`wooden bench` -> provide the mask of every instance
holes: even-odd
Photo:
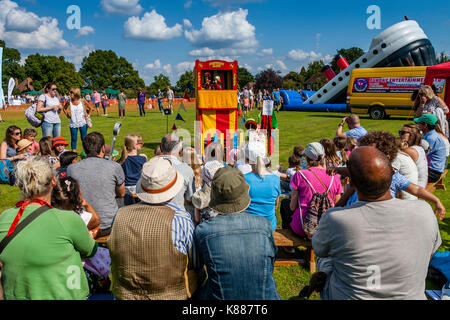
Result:
[[[109,235],[101,237],[100,237],[96,239],[97,243],[100,244],[106,245],[106,243],[109,237]]]
[[[275,262],[275,266],[305,265],[305,264],[309,266],[310,273],[314,273],[316,270],[316,265],[314,253],[312,246],[311,241],[305,240],[296,235],[289,229],[285,229],[277,228],[274,233],[274,241],[277,247],[289,247],[293,248],[300,247],[304,247],[306,250],[305,256],[305,260],[301,259],[290,259],[280,258]]]
[[[446,175],[448,172],[447,168],[443,173],[438,181],[434,183],[428,183],[426,187],[426,190],[432,193],[437,190],[446,190],[446,188],[444,182]]]

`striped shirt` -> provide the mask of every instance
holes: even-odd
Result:
[[[196,269],[200,266],[197,250],[194,243],[194,230],[195,228],[191,218],[191,215],[187,212],[170,203],[166,202],[162,204],[176,211],[172,223],[172,237],[173,243],[179,252],[183,253],[188,255],[190,269]]]

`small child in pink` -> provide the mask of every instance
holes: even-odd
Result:
[[[24,130],[23,137],[23,138],[28,140],[32,142],[31,146],[30,151],[29,151],[31,155],[37,154],[39,151],[39,146],[38,142],[35,141],[35,137],[37,136],[37,131],[33,128],[27,128]]]

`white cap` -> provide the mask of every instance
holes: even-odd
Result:
[[[321,144],[317,142],[313,142],[313,143],[308,144],[306,148],[303,152],[302,154],[306,156],[310,159],[315,161],[319,160],[320,157],[324,156],[325,152],[324,148]]]

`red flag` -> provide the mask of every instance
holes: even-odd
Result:
[[[174,124],[172,128],[173,131],[176,131],[177,129],[176,124]]]

